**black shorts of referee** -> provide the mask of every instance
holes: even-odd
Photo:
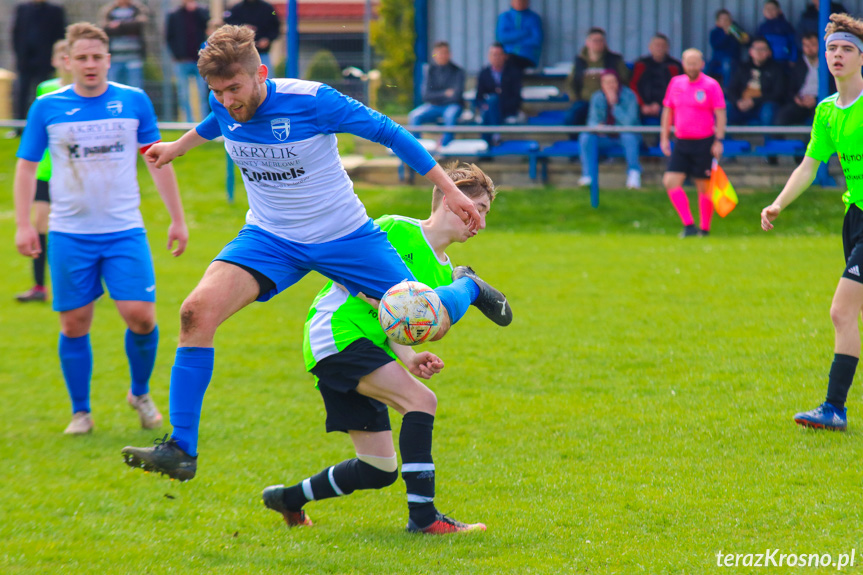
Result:
[[[673,146],[667,169],[668,172],[682,173],[694,179],[709,179],[711,175],[713,157],[711,149],[716,136],[701,139],[676,139]]]

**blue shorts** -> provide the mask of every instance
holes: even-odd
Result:
[[[386,234],[370,218],[362,227],[344,237],[328,242],[316,244],[306,244],[286,240],[253,225],[245,225],[236,238],[226,245],[214,261],[225,261],[253,269],[270,279],[276,287],[260,294],[256,301],[266,301],[296,283],[311,271],[316,271],[328,278],[345,286],[353,296],[360,292],[370,297],[379,298],[392,286],[406,279],[413,280],[414,276],[389,242]]]
[[[119,232],[103,234],[74,234],[49,231],[49,249],[48,257],[53,287],[53,310],[62,312],[80,308],[99,298],[104,292],[102,284],[103,279],[113,300],[155,302],[155,278],[153,265],[145,230],[141,227]]]

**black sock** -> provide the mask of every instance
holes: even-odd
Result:
[[[850,387],[851,387],[858,362],[858,358],[853,356],[841,354],[835,354],[829,375],[827,396],[826,401],[841,411],[844,407]]]
[[[44,234],[39,234],[39,239],[41,248],[41,252],[33,261],[33,271],[36,286],[45,287],[45,270],[47,254],[47,236]]]
[[[331,498],[349,494],[359,489],[379,489],[392,484],[396,480],[398,475],[396,471],[389,472],[384,471],[357,459],[357,457],[327,468],[319,473],[291,487],[285,489],[282,495],[284,504],[287,509],[298,511],[309,501]]]
[[[434,416],[426,413],[414,411],[404,415],[399,438],[399,446],[402,459],[402,476],[406,486],[410,519],[421,529],[434,522],[437,512],[433,502],[435,491],[435,472],[431,452]]]

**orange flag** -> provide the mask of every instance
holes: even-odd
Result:
[[[711,198],[717,213],[724,218],[735,208],[738,203],[738,197],[733,187],[729,181],[723,169],[719,166],[717,161],[714,159],[709,184],[708,194]]]

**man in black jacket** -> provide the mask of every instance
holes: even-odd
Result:
[[[432,56],[433,62],[427,66],[422,87],[422,96],[423,104],[409,112],[408,125],[413,126],[434,122],[442,118],[445,126],[455,125],[462,111],[465,82],[465,73],[463,69],[451,62],[451,54],[448,42],[441,41],[434,43]],[[445,133],[442,138],[441,145],[447,145],[453,138],[453,134]]]
[[[174,76],[177,83],[178,105],[184,111],[186,122],[201,121],[209,112],[208,96],[209,92],[206,82],[199,74],[197,68],[198,52],[206,38],[207,23],[209,19],[209,11],[198,4],[196,0],[183,0],[182,6],[168,15],[166,23],[166,39],[174,60]],[[189,88],[189,83],[193,78],[196,83],[200,108],[200,118],[193,118]]]
[[[768,126],[772,125],[778,108],[785,96],[786,81],[784,67],[773,60],[769,43],[763,37],[757,37],[752,40],[749,50],[750,61],[741,65],[736,72],[729,88],[728,123],[734,125],[750,124]]]
[[[51,77],[55,71],[51,63],[53,43],[64,38],[66,22],[64,8],[42,0],[32,0],[21,4],[16,7],[12,32],[12,40],[18,74],[16,96],[16,118],[25,119],[37,85]]]
[[[672,77],[682,74],[683,70],[681,63],[669,56],[669,40],[664,34],[658,33],[653,36],[648,46],[649,55],[638,60],[634,66],[630,87],[638,99],[642,123],[646,125],[659,125],[662,108],[662,103],[669,83]]]
[[[504,123],[516,123],[519,117],[521,104],[522,72],[520,68],[510,62],[502,44],[496,41],[489,49],[488,56],[489,65],[482,69],[478,77],[475,104],[476,108],[481,115],[482,125],[500,125]],[[500,137],[496,134],[484,134],[483,138],[490,144],[495,144]]]
[[[238,26],[243,25],[250,27],[255,31],[255,45],[260,55],[262,63],[270,70],[269,76],[272,77],[271,59],[269,54],[273,41],[277,39],[280,33],[280,22],[273,5],[263,0],[243,0],[228,9],[224,18],[224,23]]]

